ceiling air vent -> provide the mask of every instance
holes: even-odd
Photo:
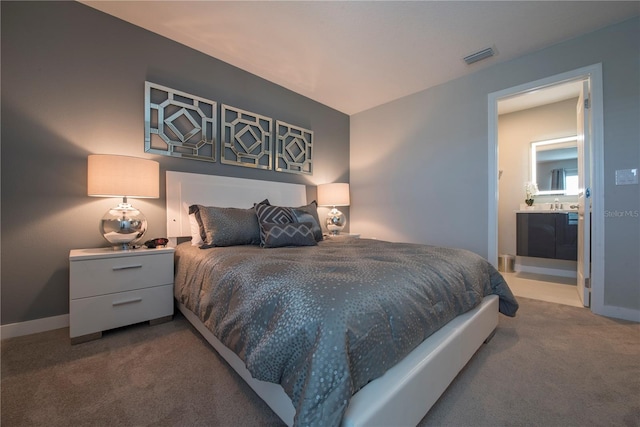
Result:
[[[495,49],[492,47],[487,48],[471,54],[462,59],[469,65],[487,58],[494,56],[496,53]]]

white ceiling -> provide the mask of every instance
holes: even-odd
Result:
[[[302,2],[286,1],[81,1],[92,7],[198,50],[347,114],[353,114],[448,81],[497,63],[509,60],[639,14],[640,2],[588,1],[329,1]],[[462,61],[464,56],[490,46],[497,48],[497,56],[469,66]]]

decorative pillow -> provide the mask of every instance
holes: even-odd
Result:
[[[293,215],[296,222],[310,222],[312,225],[312,231],[314,235],[315,240],[319,241],[323,240],[323,233],[321,228],[319,219],[317,211],[317,203],[315,200],[305,206],[303,206],[296,208],[292,208]]]
[[[203,244],[203,241],[200,232],[200,225],[197,219],[195,214],[189,214],[189,218],[190,228],[192,238],[191,241],[192,246],[199,246]]]
[[[198,212],[200,219],[205,235],[203,239],[204,243],[200,248],[218,247],[240,245],[255,245],[260,243],[260,230],[254,209],[225,208],[213,207],[206,207],[198,205]]]
[[[287,223],[283,224],[271,223],[264,223],[262,226],[265,232],[265,240],[262,246],[266,248],[274,248],[288,246],[312,246],[317,245],[312,229],[312,224],[308,222],[300,223]]]
[[[190,206],[189,207],[189,215],[193,215],[198,225],[200,237],[200,240],[204,241],[206,238],[205,230],[203,225],[202,222],[200,214],[199,209],[201,205],[192,205]]]
[[[265,224],[286,224],[295,222],[291,208],[268,205],[268,204],[259,203],[254,206],[259,224],[260,232],[260,245],[265,246],[266,231],[264,227]]]
[[[195,216],[195,213],[193,213],[190,206],[185,202],[183,202],[183,208],[188,215],[189,221],[191,238],[191,242],[192,246],[199,246],[203,243],[202,238],[200,234],[200,225],[198,221]]]

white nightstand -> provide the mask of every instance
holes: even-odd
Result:
[[[145,321],[155,324],[172,319],[173,310],[174,248],[138,249],[126,251],[115,251],[111,248],[70,250],[70,336],[72,345],[78,343],[102,337],[102,331]]]

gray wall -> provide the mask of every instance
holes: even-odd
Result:
[[[312,186],[326,182],[349,182],[349,117],[339,112],[191,49],[75,2],[2,2],[2,83],[1,222],[2,242],[1,323],[6,324],[68,313],[68,253],[70,249],[107,246],[98,232],[98,220],[118,200],[86,197],[86,163],[88,154],[101,153],[130,155],[158,160],[161,166],[161,198],[157,200],[136,200],[134,204],[144,212],[149,222],[148,237],[165,236],[164,170],[173,170],[307,184]],[[304,176],[144,154],[144,84],[146,80],[314,130],[314,176]],[[310,195],[315,195],[315,187],[310,187]]]
[[[607,216],[607,212],[639,212],[639,185],[615,186],[615,170],[640,167],[640,20],[635,18],[475,73],[358,114],[351,117],[351,183],[352,193],[351,226],[353,232],[385,239],[464,247],[487,257],[488,187],[488,166],[488,94],[532,81],[597,63],[603,63],[604,108],[605,274],[605,305],[640,311],[640,219],[637,215]]]

